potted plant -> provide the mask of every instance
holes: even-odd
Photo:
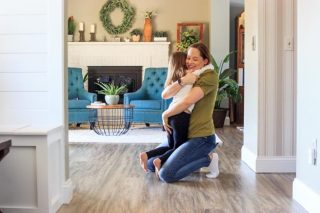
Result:
[[[97,90],[97,93],[105,95],[105,100],[107,104],[111,105],[118,104],[119,100],[119,95],[121,92],[125,92],[126,88],[126,85],[122,85],[118,86],[113,83],[115,82],[108,83],[98,82],[94,83],[99,86],[101,89],[102,90]]]
[[[181,34],[181,40],[178,44],[177,42],[177,49],[180,51],[186,52],[189,46],[199,41],[199,33],[191,29],[186,31]]]
[[[142,36],[142,31],[140,29],[137,28],[133,29],[130,33],[131,37],[133,42],[139,42],[140,40],[141,34]]]
[[[216,62],[216,61],[212,55],[211,56],[211,61],[213,65],[216,72],[218,72],[219,83],[218,88],[216,100],[215,104],[215,108],[213,113],[213,117],[214,123],[216,128],[221,128],[223,127],[227,112],[227,109],[221,107],[221,103],[226,99],[230,98],[231,99],[236,103],[240,101],[241,101],[241,96],[239,92],[239,86],[237,82],[233,79],[229,78],[236,73],[236,70],[231,68],[224,68],[224,64],[228,63],[231,55],[233,54],[237,51],[233,51],[228,54],[225,57],[220,63],[219,66]]]
[[[74,41],[74,33],[76,28],[76,24],[74,20],[73,16],[70,16],[68,19],[68,41]]]
[[[167,41],[167,32],[165,31],[157,31],[155,32],[154,33],[154,39],[155,43],[156,41],[163,42]]]

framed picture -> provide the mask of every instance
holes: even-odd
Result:
[[[202,23],[193,22],[190,22],[186,23],[177,23],[177,42],[178,44],[181,40],[181,35],[185,30],[189,30],[191,29],[196,31],[199,32],[199,41],[202,42],[203,42],[204,34],[204,24]]]

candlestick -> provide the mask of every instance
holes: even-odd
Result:
[[[93,24],[91,24],[90,29],[90,33],[95,33],[95,25]]]
[[[85,41],[84,32],[85,31],[80,31],[79,29],[80,37],[79,42],[84,42]]]
[[[84,24],[85,23],[81,22],[79,24],[79,31],[84,31]]]
[[[92,42],[96,41],[95,33],[90,33],[90,41]]]

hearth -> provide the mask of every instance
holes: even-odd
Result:
[[[97,93],[96,91],[101,89],[94,83],[97,82],[109,83],[113,82],[117,85],[121,85],[123,84],[127,85],[127,90],[120,95],[120,99],[119,103],[123,103],[123,94],[127,92],[133,92],[141,87],[142,75],[142,66],[88,66],[88,91],[91,92]],[[104,102],[104,95],[98,94],[98,100]]]

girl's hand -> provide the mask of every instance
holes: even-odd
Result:
[[[166,115],[166,111],[162,113],[162,115],[163,127],[168,134],[172,134],[172,127],[169,125],[168,120],[168,116]]]

